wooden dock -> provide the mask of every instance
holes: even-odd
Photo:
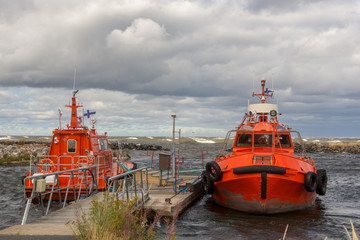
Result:
[[[102,199],[104,193],[99,193],[90,197],[71,204],[62,209],[55,211],[32,222],[24,225],[16,225],[0,231],[0,239],[6,239],[6,235],[10,239],[16,239],[11,237],[17,236],[21,239],[19,236],[32,236],[35,240],[34,236],[39,236],[39,238],[47,236],[47,239],[75,239],[71,225],[71,223],[81,216],[82,211],[86,213],[90,209],[92,200],[96,197],[100,200]],[[159,176],[153,173],[153,175],[149,174],[149,200],[144,203],[144,208],[150,209],[156,212],[160,212],[164,216],[172,216],[180,214],[183,212],[196,201],[204,195],[201,179],[193,183],[197,176],[182,176],[181,189],[187,187],[188,187],[188,191],[179,193],[174,195],[172,179],[164,179],[165,176],[162,176],[164,180],[162,186],[159,186]],[[193,184],[189,186],[192,182]]]

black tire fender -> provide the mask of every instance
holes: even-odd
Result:
[[[206,164],[206,173],[209,179],[214,182],[220,181],[222,178],[222,172],[220,166],[215,161],[211,161]]]
[[[137,163],[133,162],[132,161],[133,166],[131,170],[136,170],[137,168]]]
[[[214,190],[214,182],[210,180],[206,173],[204,174],[203,175],[203,187],[205,194],[213,194]]]
[[[325,169],[318,169],[317,172],[317,182],[316,193],[323,196],[324,195],[326,194],[327,183],[328,177],[327,179],[327,174]]]
[[[310,192],[314,192],[317,188],[317,174],[313,172],[307,172],[304,179],[304,186],[306,191]]]

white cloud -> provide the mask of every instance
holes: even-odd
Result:
[[[136,48],[140,48],[144,50],[147,48],[155,48],[160,47],[162,41],[166,34],[166,30],[161,26],[152,20],[150,19],[143,19],[139,18],[141,19],[136,19],[132,22],[131,26],[127,27],[124,31],[116,29],[111,32],[107,38],[107,43],[110,48],[116,50],[120,48],[129,48],[133,50]]]
[[[360,54],[358,44],[360,39],[359,26],[359,5],[357,1],[275,1],[279,3],[260,1],[155,1],[151,0],[121,1],[110,0],[106,1],[91,0],[86,2],[60,1],[20,1],[13,2],[1,1],[0,16],[0,107],[0,127],[7,134],[25,131],[29,134],[39,132],[43,134],[54,127],[43,122],[56,122],[57,106],[69,98],[63,93],[65,88],[72,88],[74,67],[77,69],[77,85],[84,103],[106,118],[99,119],[99,124],[110,127],[117,134],[125,133],[164,135],[168,130],[167,119],[172,112],[176,112],[187,130],[196,127],[198,133],[217,135],[221,129],[233,128],[241,119],[252,90],[252,81],[256,79],[256,87],[261,77],[275,80],[276,93],[285,119],[294,124],[317,124],[317,121],[329,120],[334,128],[338,123],[336,116],[346,115],[349,119],[358,118],[358,83]],[[323,129],[319,129],[319,133],[330,134]]]

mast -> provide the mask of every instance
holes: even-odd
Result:
[[[260,103],[267,103],[267,100],[268,98],[273,96],[273,91],[272,91],[267,88],[265,90],[265,85],[266,81],[264,78],[262,81],[261,79],[262,93],[254,93],[253,91],[253,96],[257,96],[260,100]]]
[[[79,127],[78,120],[77,112],[77,108],[82,107],[84,106],[80,105],[77,105],[76,100],[76,96],[75,96],[78,91],[79,90],[75,90],[73,91],[72,104],[70,105],[65,105],[65,107],[67,107],[71,108],[71,115],[70,124],[69,128],[77,128]]]

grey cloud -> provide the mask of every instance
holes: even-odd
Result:
[[[40,131],[36,121],[38,115],[45,111],[44,118],[56,122],[56,110],[60,101],[57,90],[71,89],[73,85],[73,71],[78,70],[76,83],[82,97],[106,116],[112,116],[123,124],[123,130],[135,128],[140,125],[156,125],[159,132],[164,132],[162,122],[172,112],[177,112],[188,129],[195,126],[204,130],[207,126],[216,132],[238,123],[246,110],[247,100],[251,95],[253,80],[258,90],[260,78],[265,77],[270,85],[273,78],[278,101],[285,120],[294,121],[302,116],[313,116],[306,120],[313,124],[330,116],[357,116],[358,86],[360,55],[358,44],[359,40],[359,15],[356,1],[250,1],[108,1],[94,1],[85,2],[61,1],[0,1],[1,36],[0,45],[0,103],[2,107],[3,119],[12,117],[21,122],[28,120],[7,106],[11,102],[15,108],[25,112],[35,120],[34,127]],[[102,120],[109,126],[117,125],[109,117]],[[8,89],[16,95],[11,96],[3,89]],[[87,92],[91,97],[85,96],[82,92]],[[337,122],[335,117],[331,121]]]

